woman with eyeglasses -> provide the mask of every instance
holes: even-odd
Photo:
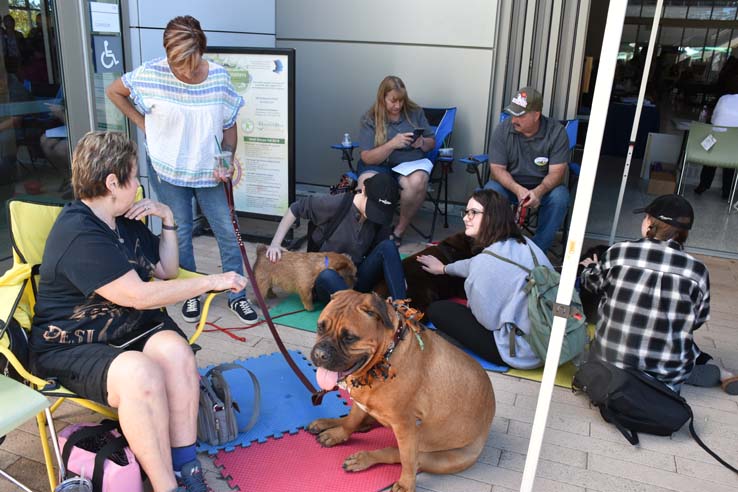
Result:
[[[521,369],[529,369],[541,366],[543,362],[537,357],[522,335],[530,329],[527,304],[527,295],[523,289],[526,281],[527,273],[513,262],[529,269],[534,267],[533,254],[539,264],[553,268],[545,253],[529,239],[523,236],[515,222],[512,209],[506,199],[493,190],[479,190],[472,195],[463,214],[465,234],[473,239],[477,253],[474,257],[444,265],[438,258],[429,255],[417,257],[426,272],[436,275],[451,275],[465,278],[465,290],[468,301],[467,307],[451,300],[436,301],[427,310],[428,319],[440,330],[489,362]]]

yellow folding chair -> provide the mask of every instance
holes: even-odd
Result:
[[[7,212],[13,259],[13,266],[0,279],[0,355],[7,359],[9,366],[16,371],[18,377],[45,396],[59,397],[51,406],[50,414],[57,410],[64,400],[68,399],[107,418],[118,419],[115,410],[78,396],[51,380],[45,380],[34,375],[27,370],[11,346],[8,328],[13,319],[28,333],[31,327],[36,299],[39,270],[47,237],[64,204],[35,201],[24,199],[10,199],[7,204]],[[51,491],[56,487],[57,478],[54,472],[53,461],[43,412],[38,412],[37,421]],[[211,303],[217,292],[210,292],[206,297],[203,307],[201,319],[194,333],[188,340],[190,344],[194,344],[204,328]],[[185,278],[201,275],[181,269],[178,278]],[[52,441],[56,442],[56,436],[52,436]],[[141,190],[139,197],[143,196]]]

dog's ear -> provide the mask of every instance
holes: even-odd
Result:
[[[380,321],[389,329],[394,329],[394,328],[390,319],[387,307],[380,296],[373,292],[372,291],[369,298],[364,299],[369,302],[363,302],[359,305],[359,309],[364,312]]]

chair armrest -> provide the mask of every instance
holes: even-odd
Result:
[[[473,165],[475,166],[480,164],[484,164],[488,162],[489,158],[487,154],[479,154],[477,155],[471,155],[465,158],[459,159],[459,161],[467,165]]]

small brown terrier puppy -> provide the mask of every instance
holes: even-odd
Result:
[[[487,440],[496,407],[493,389],[489,377],[477,361],[430,330],[426,330],[416,321],[420,314],[402,302],[385,301],[375,294],[362,294],[348,289],[335,293],[318,320],[317,339],[311,353],[311,360],[318,369],[316,375],[319,385],[326,390],[337,384],[348,389],[353,402],[349,415],[338,419],[319,419],[309,424],[308,431],[317,435],[318,442],[327,448],[347,441],[353,432],[364,429],[372,419],[393,430],[399,447],[362,451],[347,457],[342,467],[348,471],[357,472],[381,463],[402,463],[401,479],[391,487],[393,492],[415,492],[417,471],[444,474],[456,473],[469,467],[476,462]]]
[[[287,293],[297,293],[307,311],[313,311],[313,286],[318,275],[327,268],[337,271],[346,282],[349,288],[353,288],[356,278],[356,268],[350,257],[343,254],[330,252],[314,253],[284,251],[279,261],[275,263],[270,262],[266,255],[267,246],[263,245],[257,245],[257,259],[253,269],[258,288],[263,295],[269,297],[275,297],[272,287],[276,287]]]

